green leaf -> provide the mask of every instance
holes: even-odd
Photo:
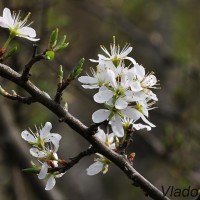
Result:
[[[62,38],[54,49],[55,52],[61,50],[65,48],[70,44],[68,43],[66,43],[66,35],[64,35],[63,38]]]
[[[58,73],[59,83],[62,83],[63,79],[63,72],[62,65],[60,65]]]
[[[30,173],[34,173],[38,174],[40,171],[40,169],[34,168],[25,168],[27,169],[22,169],[23,172]]]
[[[53,60],[55,55],[54,51],[47,51],[45,54],[45,58],[49,60]]]
[[[56,30],[53,30],[50,36],[49,43],[49,49],[53,49],[56,45],[57,44],[58,32],[58,28],[54,29]]]
[[[85,60],[83,57],[79,62],[78,64],[70,74],[68,77],[68,81],[69,79],[70,81],[75,79],[75,78],[79,76],[83,69],[83,65]]]

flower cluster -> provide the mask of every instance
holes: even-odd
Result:
[[[92,76],[82,76],[78,78],[84,88],[89,89],[98,89],[98,91],[93,97],[95,102],[103,104],[105,108],[95,111],[92,116],[93,122],[100,123],[107,120],[112,129],[112,134],[105,134],[105,132],[99,128],[96,134],[97,138],[111,149],[116,151],[119,146],[119,141],[125,142],[127,130],[131,127],[136,130],[144,129],[145,127],[149,132],[152,127],[156,127],[147,118],[149,115],[149,110],[153,109],[153,105],[158,100],[156,94],[153,93],[151,89],[155,89],[158,81],[153,72],[146,74],[143,66],[138,64],[134,59],[127,55],[133,50],[128,44],[120,51],[120,47],[115,45],[115,37],[114,39],[114,43],[110,45],[111,53],[103,46],[101,46],[102,50],[105,52],[106,56],[98,54],[99,60],[90,60],[97,63],[96,69],[91,69]],[[94,175],[100,172],[106,173],[111,162],[101,154],[97,154],[98,158],[95,161],[87,170],[87,175]],[[134,123],[139,120],[143,121],[146,124],[140,123]]]
[[[104,105],[105,109],[100,109],[93,113],[92,118],[93,122],[98,123],[108,120],[112,128],[113,133],[119,138],[124,137],[124,128],[131,124],[137,130],[144,128],[151,131],[151,127],[156,127],[147,118],[149,115],[149,110],[152,109],[152,105],[158,100],[156,95],[150,90],[156,88],[157,83],[157,79],[153,72],[145,74],[145,68],[137,63],[134,59],[127,55],[133,50],[129,45],[125,45],[125,46],[121,51],[119,46],[115,46],[115,41],[110,47],[111,53],[103,46],[100,48],[105,52],[107,56],[102,55],[100,54],[98,55],[99,59],[90,61],[98,63],[95,69],[91,68],[92,76],[83,76],[79,77],[79,81],[84,84],[82,86],[87,89],[98,89],[98,92],[94,96],[94,101]],[[135,124],[135,122],[140,119],[146,124]],[[126,60],[130,63],[126,66],[125,60]]]
[[[59,162],[62,160],[58,159],[57,153],[59,146],[59,142],[61,138],[60,134],[54,133],[49,132],[52,128],[52,126],[50,122],[46,122],[45,126],[40,128],[40,130],[37,130],[35,134],[31,131],[25,130],[21,133],[22,138],[26,141],[33,146],[30,150],[30,154],[38,160],[41,165],[40,167],[34,164],[32,167],[39,170],[38,178],[41,179],[46,179],[47,181],[46,187],[45,190],[51,190],[54,186],[56,182],[55,179],[60,177],[64,175],[64,173],[55,172],[51,172],[51,169],[58,167]]]

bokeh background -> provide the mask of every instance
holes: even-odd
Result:
[[[169,186],[182,189],[190,187],[199,189],[200,183],[200,66],[200,0],[150,0],[37,0],[33,1],[21,0],[0,0],[0,10],[1,16],[4,6],[16,11],[21,10],[23,17],[31,10],[31,18],[34,22],[31,26],[36,29],[38,38],[40,38],[38,51],[42,52],[47,46],[51,31],[58,27],[60,36],[66,34],[70,44],[67,49],[57,54],[55,59],[51,62],[43,61],[33,66],[31,81],[35,83],[40,89],[45,91],[53,97],[56,91],[58,66],[62,63],[66,77],[83,56],[86,60],[83,74],[90,71],[89,68],[95,64],[89,61],[90,58],[97,59],[97,54],[102,52],[99,45],[104,44],[108,49],[114,35],[122,48],[127,42],[133,47],[132,56],[149,71],[154,71],[161,84],[161,89],[156,91],[159,99],[156,109],[150,112],[150,121],[158,126],[150,132],[142,131],[136,132],[128,152],[135,152],[134,168],[161,190],[162,185],[166,190]],[[85,170],[93,161],[93,156],[84,159],[77,165],[68,171],[63,178],[57,180],[56,188],[50,192],[45,192],[43,183],[37,180],[37,176],[23,173],[20,169],[29,167],[30,157],[27,144],[20,137],[21,132],[29,127],[34,130],[34,126],[50,121],[53,125],[53,131],[62,134],[62,139],[59,152],[60,158],[66,159],[74,156],[88,147],[88,143],[66,125],[58,122],[57,117],[37,103],[29,106],[8,100],[0,97],[0,199],[5,200],[30,200],[34,199],[67,200],[102,200],[119,200],[148,199],[140,189],[133,187],[128,179],[119,169],[112,165],[106,175],[99,175],[92,177],[87,176]],[[87,125],[91,124],[91,116],[94,111],[101,107],[93,102],[94,91],[84,90],[76,80],[66,90],[63,97],[63,101],[68,103],[69,111]],[[22,71],[32,54],[32,42],[22,39],[15,39],[13,43],[19,47],[17,54],[5,62],[18,72]],[[0,77],[0,84],[9,91],[14,90],[21,95],[27,95],[24,91],[12,83]],[[4,45],[9,32],[1,27],[0,32],[0,44]],[[184,199],[176,197],[170,197],[174,199]]]

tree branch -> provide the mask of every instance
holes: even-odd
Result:
[[[59,104],[57,103],[33,84],[29,81],[25,82],[21,79],[21,75],[16,72],[6,65],[0,63],[0,76],[1,76],[15,83],[20,86],[29,93],[35,98],[37,102],[39,102],[50,110],[60,118],[63,118],[66,124],[68,124],[71,128],[77,132],[88,141],[92,144],[93,147],[97,149],[98,153],[102,154],[110,160],[121,169],[132,182],[143,190],[145,194],[156,200],[169,200],[169,198],[163,195],[164,194],[153,185],[134,169],[127,159],[112,150],[98,140],[95,135],[87,133],[91,129],[87,127],[67,111]]]
[[[62,97],[63,92],[68,86],[82,71],[83,64],[85,59],[83,57],[68,76],[66,80],[63,79],[63,76],[62,65],[60,71],[61,74],[59,74],[60,77],[59,78],[60,80],[59,81],[57,90],[54,101],[60,104]]]
[[[23,97],[17,94],[13,89],[12,93],[13,91],[13,94],[11,94],[6,91],[0,86],[0,94],[6,98],[8,99],[15,100],[22,103],[26,104],[30,104],[36,102],[36,100],[32,97]]]

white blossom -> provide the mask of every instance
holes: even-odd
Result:
[[[105,61],[103,62],[112,61],[115,66],[117,66],[121,60],[130,60],[132,64],[134,64],[137,62],[131,57],[126,56],[132,51],[132,47],[126,44],[123,48],[124,49],[120,50],[120,46],[115,44],[115,37],[113,37],[113,44],[110,44],[110,54],[109,52],[102,44],[101,48],[104,52],[107,55],[105,56],[101,54],[98,54],[99,60],[95,60],[91,59],[90,60],[94,62],[100,62]]]
[[[47,174],[46,180],[47,178],[47,183],[45,189],[45,190],[49,191],[50,190],[54,188],[52,187],[54,187],[56,183],[56,179],[59,178],[60,178],[66,173],[62,173],[58,174]]]
[[[0,18],[0,26],[4,28],[8,28],[10,31],[11,38],[16,36],[25,38],[32,41],[36,41],[40,40],[34,37],[36,37],[36,32],[33,28],[29,27],[31,24],[30,22],[27,26],[27,22],[30,15],[30,13],[22,20],[21,21],[20,12],[17,15],[14,11],[12,15],[11,12],[9,8],[4,8],[3,12],[3,16],[1,17]]]
[[[21,133],[22,138],[31,144],[33,144],[39,147],[43,146],[46,143],[53,143],[54,147],[54,152],[56,152],[58,150],[59,146],[59,142],[61,138],[61,135],[57,133],[51,133],[50,131],[52,128],[52,126],[50,122],[46,122],[45,126],[35,133],[34,133],[30,131],[26,130]]]
[[[33,168],[37,168],[36,169],[40,168],[40,172],[38,174],[38,178],[40,179],[44,179],[47,181],[46,185],[45,190],[50,190],[54,187],[56,182],[56,178],[58,178],[62,177],[65,173],[61,173],[57,171],[53,172],[51,172],[52,169],[58,167],[60,161],[61,161],[58,157],[57,153],[59,145],[59,140],[60,142],[61,136],[57,133],[52,133],[49,131],[53,128],[50,122],[46,122],[45,126],[40,128],[39,132],[36,127],[36,133],[31,132],[33,131],[28,131],[26,130],[21,133],[22,138],[32,145],[33,146],[30,150],[30,154],[38,160],[41,165],[40,167],[34,164],[32,164]]]
[[[98,158],[96,158],[94,163],[89,166],[86,170],[87,171],[87,175],[91,175],[89,176],[95,175],[101,172],[104,174],[108,171],[109,164],[111,164],[111,163],[107,158],[102,155],[98,153],[97,154]],[[114,133],[108,134],[105,133],[102,129],[98,128],[98,130],[96,134],[95,135],[99,140],[111,149],[114,150],[116,149],[115,140],[115,135]]]
[[[97,174],[101,172],[104,174],[107,173],[108,169],[108,168],[111,163],[107,158],[100,154],[96,154],[98,155],[98,158],[96,158],[94,163],[92,164],[86,169],[87,175],[92,176]]]
[[[106,68],[101,66],[102,67],[97,66],[96,68],[96,72],[95,70],[91,68],[91,72],[93,76],[94,77],[92,77],[88,75],[86,76],[82,76],[77,79],[82,83],[83,83],[82,87],[84,87],[86,89],[96,89],[107,83],[107,77]]]
[[[127,117],[124,117],[123,120],[123,122],[122,122],[125,127],[129,128],[130,126],[131,124],[132,126],[135,130],[147,129],[145,130],[149,131],[151,130],[151,126],[141,124],[141,123],[136,124],[135,121],[136,120],[133,120]]]
[[[98,130],[96,134],[95,135],[100,141],[106,145],[111,149],[116,149],[115,143],[114,141],[115,135],[114,133],[106,134],[102,129],[98,128]]]
[[[131,89],[136,92],[138,92],[142,91],[144,93],[145,97],[151,99],[155,101],[158,101],[157,95],[153,93],[150,89],[155,89],[157,84],[157,80],[156,76],[151,73],[149,74],[145,74],[145,70],[143,66],[136,63],[133,69],[137,79],[131,85]]]

